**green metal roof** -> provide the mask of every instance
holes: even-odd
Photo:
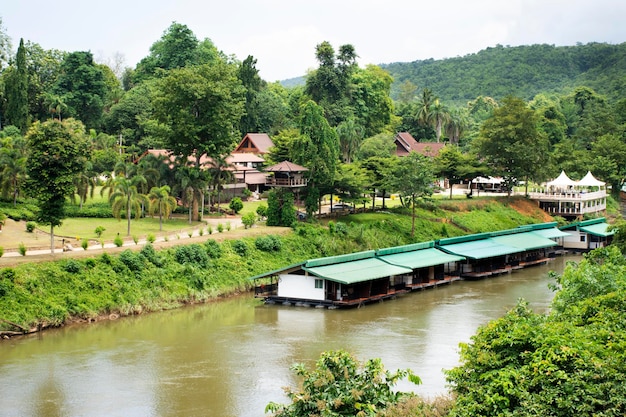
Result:
[[[453,244],[441,245],[439,248],[447,252],[473,259],[483,259],[510,254],[515,253],[522,252],[523,249],[499,243],[492,238],[487,238],[483,239]]]
[[[298,262],[300,263],[295,263],[287,266],[260,274],[254,276],[249,278],[249,280],[254,280],[271,276],[280,274],[281,273],[287,273],[295,271],[301,269],[305,262]]]
[[[605,223],[597,223],[586,226],[582,226],[578,228],[582,231],[596,236],[605,237],[610,236],[614,234],[614,231],[607,231],[609,224]]]
[[[381,256],[399,253],[406,252],[413,252],[415,251],[434,247],[434,241],[426,241],[428,242],[417,243],[387,248],[378,249],[376,252],[376,256]]]
[[[537,234],[543,237],[551,239],[553,238],[557,238],[569,236],[569,234],[560,230],[555,227],[550,228],[537,230],[533,230],[533,233]]]
[[[399,275],[411,273],[411,269],[387,263],[377,258],[367,258],[358,260],[312,267],[304,265],[303,269],[311,274],[325,279],[343,284],[351,284],[375,279],[388,277],[394,275]]]
[[[374,250],[353,253],[329,257],[312,259],[305,262],[305,267],[314,267],[333,264],[355,261],[363,259],[374,258],[376,254]]]
[[[434,248],[424,249],[404,252],[394,253],[378,257],[382,260],[390,264],[416,269],[458,261],[466,259],[462,256],[449,254]]]
[[[503,245],[510,246],[524,250],[530,250],[556,246],[556,242],[548,238],[540,236],[534,232],[522,232],[518,233],[496,236],[492,238],[496,243]]]

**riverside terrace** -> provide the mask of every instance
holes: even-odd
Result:
[[[478,279],[510,272],[514,270],[544,263],[563,251],[563,243],[571,234],[557,228],[555,222],[521,226],[514,229],[463,236],[337,256],[308,260],[251,277],[255,284],[255,297],[264,299],[265,303],[335,308],[356,307],[372,302],[393,298],[411,291],[422,290],[453,282],[460,279]]]

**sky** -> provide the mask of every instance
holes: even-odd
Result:
[[[264,80],[271,82],[305,75],[307,70],[316,68],[315,46],[326,40],[338,51],[341,45],[350,44],[354,46],[361,65],[448,58],[475,53],[494,45],[512,46],[536,44],[567,45],[594,42],[615,44],[626,42],[626,2],[622,0],[309,0],[110,0],[104,1],[82,0],[0,0],[0,15],[3,27],[16,49],[20,39],[37,43],[46,49],[57,49],[65,51],[91,51],[98,62],[111,64],[122,56],[125,66],[133,67],[148,54],[150,47],[174,21],[188,26],[199,40],[209,38],[218,49],[243,61],[249,54],[257,59],[256,67]]]

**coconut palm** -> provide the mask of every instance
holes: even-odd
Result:
[[[150,201],[150,209],[151,213],[159,212],[159,219],[160,231],[162,231],[163,218],[169,218],[172,211],[176,208],[177,202],[175,198],[169,194],[171,188],[167,185],[159,187],[152,187],[147,197]]]
[[[27,174],[26,161],[27,159],[24,153],[12,146],[8,147],[4,146],[0,150],[0,189],[4,197],[8,197],[12,193],[13,201],[13,205],[16,206],[18,197]]]
[[[147,182],[143,176],[135,176],[131,178],[127,178],[122,175],[115,177],[111,185],[112,192],[109,196],[109,203],[111,204],[114,216],[120,221],[122,211],[124,211],[127,219],[127,236],[130,235],[131,216],[132,210],[135,210],[135,219],[141,218],[143,204],[149,204],[148,198],[144,195],[138,192],[138,185]]]
[[[209,173],[212,187],[217,193],[217,198],[218,212],[220,211],[221,191],[225,183],[232,178],[232,171],[233,165],[227,159],[227,155],[221,155],[213,158],[209,166]]]
[[[442,131],[444,124],[450,119],[449,112],[446,106],[442,104],[438,98],[434,100],[434,101],[430,108],[430,112],[427,120],[432,123],[436,133],[436,140],[439,144],[441,137]]]

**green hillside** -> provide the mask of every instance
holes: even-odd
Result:
[[[405,63],[401,62],[379,65],[393,75],[392,98],[397,99],[401,83],[409,81],[420,89],[427,88],[435,92],[443,101],[463,104],[480,96],[489,96],[499,99],[507,95],[514,95],[529,101],[537,93],[564,92],[576,86],[584,85],[592,88],[612,101],[618,99],[626,81],[626,43],[615,45],[600,43],[592,43],[583,45],[569,46],[539,45],[508,47],[500,45],[461,57],[438,60],[431,59]]]

